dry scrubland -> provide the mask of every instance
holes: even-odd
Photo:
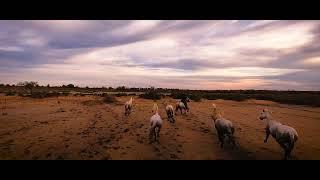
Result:
[[[266,107],[273,111],[274,118],[285,124],[293,126],[299,132],[299,139],[292,154],[294,159],[320,159],[320,108],[303,106],[278,104],[270,101],[254,100],[248,100],[240,102],[227,100],[206,100],[190,103],[190,113],[186,115],[177,115],[175,124],[171,124],[166,120],[164,100],[174,104],[177,100],[167,97],[157,101],[164,124],[160,134],[160,143],[149,144],[148,138],[149,126],[149,120],[152,114],[151,109],[154,101],[136,97],[131,115],[125,118],[123,105],[130,97],[117,97],[118,103],[104,104],[101,97],[93,96],[67,96],[36,99],[25,97],[0,95],[1,102],[0,127],[0,159],[96,159],[100,160],[115,159],[238,159],[282,159],[283,154],[280,147],[272,137],[266,145],[263,141],[265,136],[264,131],[264,122],[257,119],[259,110]],[[236,128],[236,139],[239,147],[233,149],[227,145],[223,150],[219,146],[216,131],[210,116],[210,110],[212,102],[224,111],[225,117],[233,121]],[[6,99],[6,107],[4,110],[4,99]]]

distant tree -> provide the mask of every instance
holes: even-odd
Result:
[[[72,84],[68,84],[67,87],[69,88],[73,88],[76,87]]]
[[[33,94],[33,91],[34,87],[35,87],[39,84],[37,82],[31,81],[26,81],[24,82],[20,82],[16,85],[18,86],[22,86],[28,90],[29,90],[31,95]]]
[[[10,87],[10,84],[6,84],[7,87]]]
[[[111,90],[114,88],[110,87],[107,89]]]
[[[126,87],[124,86],[120,86],[115,89],[119,90],[126,90]]]
[[[48,89],[50,86],[48,83],[47,85]]]
[[[90,87],[86,86],[85,88],[88,89]]]
[[[0,84],[0,87],[6,86],[4,84]]]

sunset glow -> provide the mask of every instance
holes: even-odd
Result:
[[[69,20],[57,21],[1,21],[0,23],[0,83],[15,83],[26,80],[33,80],[43,84],[61,85],[65,83],[73,83],[83,87],[87,85],[96,87],[125,85],[131,87],[146,87],[151,86],[169,88],[207,89],[274,89],[285,90],[289,89],[302,90],[320,90],[320,84],[317,80],[319,76],[320,62],[320,21],[250,21],[246,20],[226,21],[157,21],[146,20],[142,21],[73,21]]]

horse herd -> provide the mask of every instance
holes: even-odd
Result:
[[[284,125],[277,121],[272,118],[272,112],[267,109],[263,109],[260,113],[258,119],[266,121],[265,134],[266,132],[264,143],[267,143],[270,134],[278,143],[284,151],[284,159],[287,159],[291,157],[291,153],[298,138],[298,134],[296,130],[290,126]],[[229,120],[223,117],[221,112],[214,103],[212,105],[212,112],[211,117],[218,135],[218,139],[220,143],[220,147],[222,148],[226,142],[234,146],[236,145],[234,136],[235,130],[233,123]],[[155,102],[152,109],[153,114],[150,119],[150,126],[149,137],[150,143],[155,141],[159,142],[160,135],[160,131],[163,123],[162,119],[158,112],[158,106]],[[174,110],[173,106],[165,102],[165,109],[167,116],[168,121],[171,123],[175,123],[175,116],[180,109],[180,114],[189,112],[189,108],[187,104],[190,100],[188,97],[177,102]],[[125,103],[125,115],[128,116],[132,110],[133,106],[133,97],[131,97],[130,100]]]

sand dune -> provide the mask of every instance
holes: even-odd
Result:
[[[0,159],[90,159],[105,160],[130,159],[134,160],[163,159],[198,159],[202,160],[227,159],[282,159],[282,150],[272,137],[267,144],[263,142],[264,138],[264,122],[257,119],[258,113],[262,108],[267,107],[273,111],[274,117],[283,123],[293,126],[299,132],[299,139],[293,153],[293,159],[320,159],[320,108],[286,105],[265,101],[252,100],[241,102],[218,100],[213,101],[191,102],[190,107],[191,111],[186,115],[177,115],[175,124],[169,123],[166,118],[164,100],[174,104],[176,100],[169,98],[158,100],[160,114],[164,121],[160,134],[160,143],[149,144],[148,138],[149,128],[149,120],[152,114],[151,109],[154,102],[150,100],[136,98],[133,111],[128,117],[124,116],[124,109],[122,105],[129,97],[116,98],[121,102],[117,104],[102,104],[100,98],[92,96],[80,97],[69,96],[65,97],[41,99],[34,99],[11,96],[1,96],[1,108],[6,97],[8,106],[0,112]],[[233,122],[236,128],[235,134],[238,147],[234,148],[227,146],[221,150],[218,143],[217,135],[210,117],[210,107],[213,102],[224,111],[225,116]]]

